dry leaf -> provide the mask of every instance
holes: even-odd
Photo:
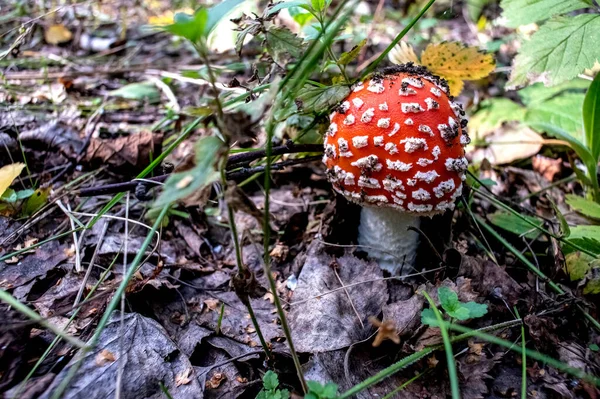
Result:
[[[114,139],[110,139],[92,138],[86,153],[86,160],[92,164],[92,166],[107,165],[116,168],[125,168],[130,171],[132,167],[141,169],[150,163],[152,155],[159,152],[162,141],[162,135],[146,131],[141,131],[125,136],[121,136]]]
[[[61,24],[58,24],[49,26],[46,30],[44,37],[45,37],[45,41],[49,44],[55,45],[68,42],[72,39],[72,35],[71,31]]]
[[[491,54],[482,53],[476,47],[468,47],[458,42],[445,42],[447,43],[433,44],[428,45],[421,55],[421,64],[428,68],[431,72],[448,80],[451,94],[455,96],[459,94],[464,84],[463,80],[475,80],[483,78],[489,75],[495,69],[495,62]]]
[[[103,349],[96,355],[95,359],[96,365],[101,366],[105,365],[105,364],[114,362],[116,359],[113,353],[107,350],[108,349]]]
[[[10,164],[0,168],[0,196],[2,196],[6,190],[12,184],[13,180],[17,178],[25,167],[25,164],[21,163],[13,163],[15,164]]]
[[[529,128],[522,125],[507,125],[506,128],[497,131],[493,134],[485,138],[488,144],[487,148],[478,148],[473,151],[473,162],[479,162],[486,158],[489,160],[492,165],[497,165],[510,163],[516,160],[528,158],[538,153],[544,143],[544,139],[538,134]]]
[[[390,61],[396,64],[405,64],[409,62],[413,62],[415,64],[419,64],[419,60],[412,46],[404,41],[401,41],[389,52],[388,57]]]
[[[191,381],[190,375],[192,371],[192,368],[188,368],[179,374],[175,377],[175,383],[177,387],[181,386],[182,385],[186,385],[190,383]]]

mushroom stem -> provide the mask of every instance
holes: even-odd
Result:
[[[413,271],[419,239],[419,235],[414,231],[408,230],[408,226],[419,227],[420,223],[419,216],[403,212],[387,207],[363,207],[358,232],[358,243],[365,248],[371,258],[377,261],[381,269],[388,271],[393,275],[407,275]]]

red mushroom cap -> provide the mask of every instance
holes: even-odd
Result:
[[[466,131],[466,120],[461,106],[448,95],[448,86],[444,80],[432,75],[424,68],[407,64],[390,68],[356,85],[351,93],[333,113],[330,126],[325,138],[325,153],[323,161],[327,167],[327,174],[335,190],[354,202],[364,205],[394,207],[407,212],[432,215],[453,208],[455,199],[460,195],[468,163],[464,155],[464,148],[470,141]]]

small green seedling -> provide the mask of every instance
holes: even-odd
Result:
[[[257,395],[256,399],[288,399],[290,396],[288,389],[278,389],[279,383],[278,377],[276,373],[270,370],[265,373],[263,377],[263,388]]]
[[[464,320],[481,317],[487,313],[487,305],[474,302],[460,302],[456,293],[447,287],[438,287],[438,296],[441,305],[445,312],[451,319]],[[435,315],[432,309],[428,308],[423,310],[421,314],[422,323],[436,328],[438,325]]]
[[[305,395],[304,399],[332,399],[338,396],[337,389],[338,391],[338,386],[334,383],[331,382],[324,385],[318,382],[314,381],[307,381],[309,392]]]

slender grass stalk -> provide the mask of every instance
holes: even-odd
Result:
[[[521,357],[522,365],[522,372],[521,395],[521,399],[527,399],[527,373],[526,366],[527,362],[526,349],[526,344],[524,322],[521,325],[521,337],[522,359]],[[521,318],[518,311],[517,307],[515,305],[514,310],[515,314],[519,319]]]
[[[74,337],[64,332],[60,327],[56,326],[22,303],[20,302],[6,291],[0,288],[0,301],[4,302],[15,309],[17,311],[34,321],[76,347],[82,348],[86,348],[86,344]]]
[[[146,237],[129,268],[127,274],[123,276],[123,279],[119,285],[107,307],[90,341],[88,346],[84,347],[78,354],[78,359],[74,362],[66,375],[52,395],[51,399],[60,399],[79,369],[82,361],[85,356],[91,349],[95,347],[103,331],[107,324],[112,312],[115,310],[121,299],[121,297],[125,292],[129,282],[137,271],[144,257],[146,250],[150,244],[154,235],[162,224],[162,222],[168,211],[170,205],[165,205],[161,210],[151,229],[148,233]]]
[[[452,398],[455,399],[460,399],[460,393],[455,361],[452,348],[452,344],[447,330],[443,322],[444,320],[435,303],[426,291],[421,292],[429,303],[430,307],[434,313],[438,323],[442,337],[447,360],[449,378],[450,382]]]
[[[70,230],[56,235],[44,240],[38,242],[30,246],[7,254],[0,257],[0,261],[4,261],[20,254],[31,250],[52,241],[73,234],[73,232],[82,230],[82,228],[80,227],[73,230]]]
[[[394,39],[390,44],[372,63],[367,66],[363,72],[361,76],[361,80],[368,75],[374,71],[381,62],[387,55],[413,27],[427,11],[433,4],[437,0],[429,0],[428,2],[420,11],[409,23]]]
[[[430,369],[423,372],[419,373],[410,379],[405,382],[395,389],[384,396],[382,399],[392,399],[396,394],[421,377],[427,374],[432,370]]]

